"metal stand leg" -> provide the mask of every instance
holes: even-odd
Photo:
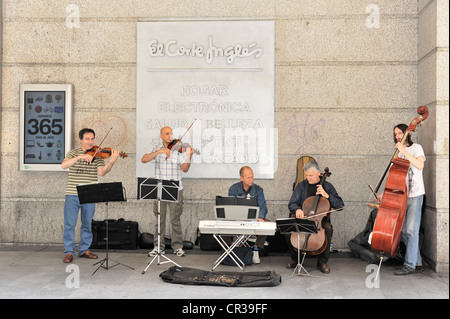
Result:
[[[157,244],[157,253],[147,266],[142,272],[142,274],[144,274],[154,261],[157,257],[158,262],[157,265],[164,264],[170,262],[181,268],[183,267],[181,266],[170,259],[161,253],[160,244],[161,237],[160,234],[160,200],[158,197],[158,209],[157,213],[158,217],[157,220],[158,230],[157,239],[158,237]],[[162,257],[166,259],[166,261],[162,262],[160,262],[160,257]]]
[[[250,235],[242,235],[236,236],[230,246],[228,246],[224,239],[219,235],[213,234],[213,236],[216,240],[221,246],[224,250],[224,252],[214,263],[212,270],[214,270],[228,255],[232,259],[237,266],[242,270],[244,270],[245,266],[245,265],[239,257],[234,253],[233,249],[239,245],[246,242]]]
[[[382,256],[384,255],[380,256],[380,261],[378,266],[377,273],[375,279],[375,281],[377,281],[379,274],[381,266],[384,256]]]
[[[99,268],[103,268],[107,270],[118,265],[121,265],[129,268],[133,270],[135,269],[125,264],[122,264],[116,261],[109,258],[108,255],[109,230],[108,225],[109,224],[108,217],[108,202],[106,202],[106,251],[106,257],[102,260],[92,265],[94,266],[100,263],[100,264],[97,268],[93,273],[92,276],[96,273]],[[116,263],[115,265],[109,266],[109,260],[110,260]]]
[[[298,248],[298,261],[297,265],[294,270],[291,276],[292,278],[296,272],[297,272],[299,276],[302,275],[301,271],[303,270],[307,276],[311,276],[306,270],[303,266],[303,263],[305,259],[306,254],[304,252],[303,254],[303,258],[300,264],[300,249]],[[301,234],[297,233],[297,247],[301,247],[300,246],[300,235]]]

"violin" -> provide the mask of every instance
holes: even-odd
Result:
[[[93,146],[93,147],[84,153],[92,156],[95,158],[100,158],[105,159],[110,157],[112,153],[112,149],[110,147],[102,148],[98,146]],[[127,157],[127,154],[122,152],[120,152],[119,155],[123,158]]]
[[[322,226],[323,215],[331,213],[331,206],[328,200],[320,195],[308,197],[303,203],[302,208],[305,214],[305,219],[310,219],[314,221],[318,230],[318,232],[314,234],[301,232],[291,234],[291,243],[295,250],[300,250],[305,254],[314,255],[318,255],[326,249],[328,243],[326,237],[324,228]],[[322,186],[327,176],[331,174],[328,167],[326,167],[320,183]]]
[[[191,147],[190,144],[181,142],[181,139],[175,139],[171,142],[169,143],[168,148],[173,151],[178,151],[179,153],[183,153],[187,150],[186,149]],[[194,154],[200,155],[200,151],[197,149],[193,149]]]
[[[193,122],[191,124],[187,129],[183,135],[180,139],[174,139],[169,143],[168,148],[172,151],[178,151],[179,153],[183,153],[187,150],[186,149],[191,147],[190,144],[182,142],[182,139],[190,129],[196,121],[197,119],[196,117]],[[197,149],[193,149],[194,154],[200,155],[200,151]]]
[[[371,249],[382,256],[395,257],[398,249],[401,237],[401,232],[406,212],[408,197],[407,176],[410,166],[410,161],[398,157],[399,152],[397,148],[376,188],[373,192],[376,194],[387,172],[389,171],[384,190],[381,203],[379,207],[372,234],[371,245]],[[413,119],[403,137],[401,143],[406,140],[407,136],[411,132],[415,131],[416,126],[420,126],[424,120],[428,117],[429,112],[427,106],[420,106],[417,111],[419,116]]]

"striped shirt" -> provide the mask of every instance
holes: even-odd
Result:
[[[173,151],[168,159],[165,154],[158,154],[155,158],[155,179],[174,180],[179,181],[179,190],[183,190],[181,179],[182,181],[182,175],[181,164],[186,163],[186,153],[180,153],[177,151]],[[153,149],[150,153],[152,153],[164,148],[162,144]]]
[[[95,158],[92,163],[88,164],[88,162],[81,160],[77,161],[74,165],[69,168],[68,180],[65,195],[78,195],[76,186],[80,184],[87,183],[98,182],[98,167],[105,166],[105,160],[100,158]],[[85,153],[81,147],[70,151],[66,155],[65,159],[71,159],[76,157]]]

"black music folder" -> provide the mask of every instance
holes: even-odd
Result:
[[[316,224],[313,220],[300,219],[296,218],[280,218],[276,220],[277,228],[279,229],[281,234],[289,234],[295,232],[314,233],[318,233],[318,230]]]
[[[77,188],[80,204],[93,203],[103,202],[120,201],[126,201],[125,189],[123,187],[121,182],[112,182],[110,183],[98,183],[86,184],[78,185]]]

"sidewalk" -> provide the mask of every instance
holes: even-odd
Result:
[[[307,256],[304,266],[311,276],[292,276],[292,270],[284,268],[289,258],[286,254],[272,254],[261,258],[261,264],[248,266],[244,270],[249,272],[272,270],[282,276],[282,283],[276,287],[248,288],[233,288],[214,286],[193,286],[165,283],[158,275],[174,265],[170,263],[157,265],[157,259],[143,275],[142,272],[152,259],[147,256],[148,250],[110,251],[109,258],[122,264],[106,269],[101,268],[94,274],[97,267],[92,265],[105,257],[105,251],[95,251],[99,256],[99,260],[89,260],[75,257],[73,263],[64,265],[62,248],[51,246],[24,246],[0,245],[0,299],[11,298],[70,299],[74,298],[93,299],[123,298],[128,299],[212,299],[249,300],[257,296],[258,300],[271,299],[397,299],[449,299],[449,278],[447,273],[437,273],[425,266],[422,272],[406,276],[393,276],[394,271],[399,265],[398,261],[388,260],[381,267],[378,284],[374,279],[377,266],[367,264],[364,260],[356,258],[347,252],[332,253],[328,264],[332,272],[326,275],[315,269],[316,258]],[[176,257],[170,250],[166,251],[168,257],[183,267],[211,270],[213,263],[219,256],[219,252],[205,252],[196,248],[186,251],[186,257]],[[215,271],[229,271],[242,272],[236,267],[220,265]],[[110,267],[116,263],[110,261]]]

